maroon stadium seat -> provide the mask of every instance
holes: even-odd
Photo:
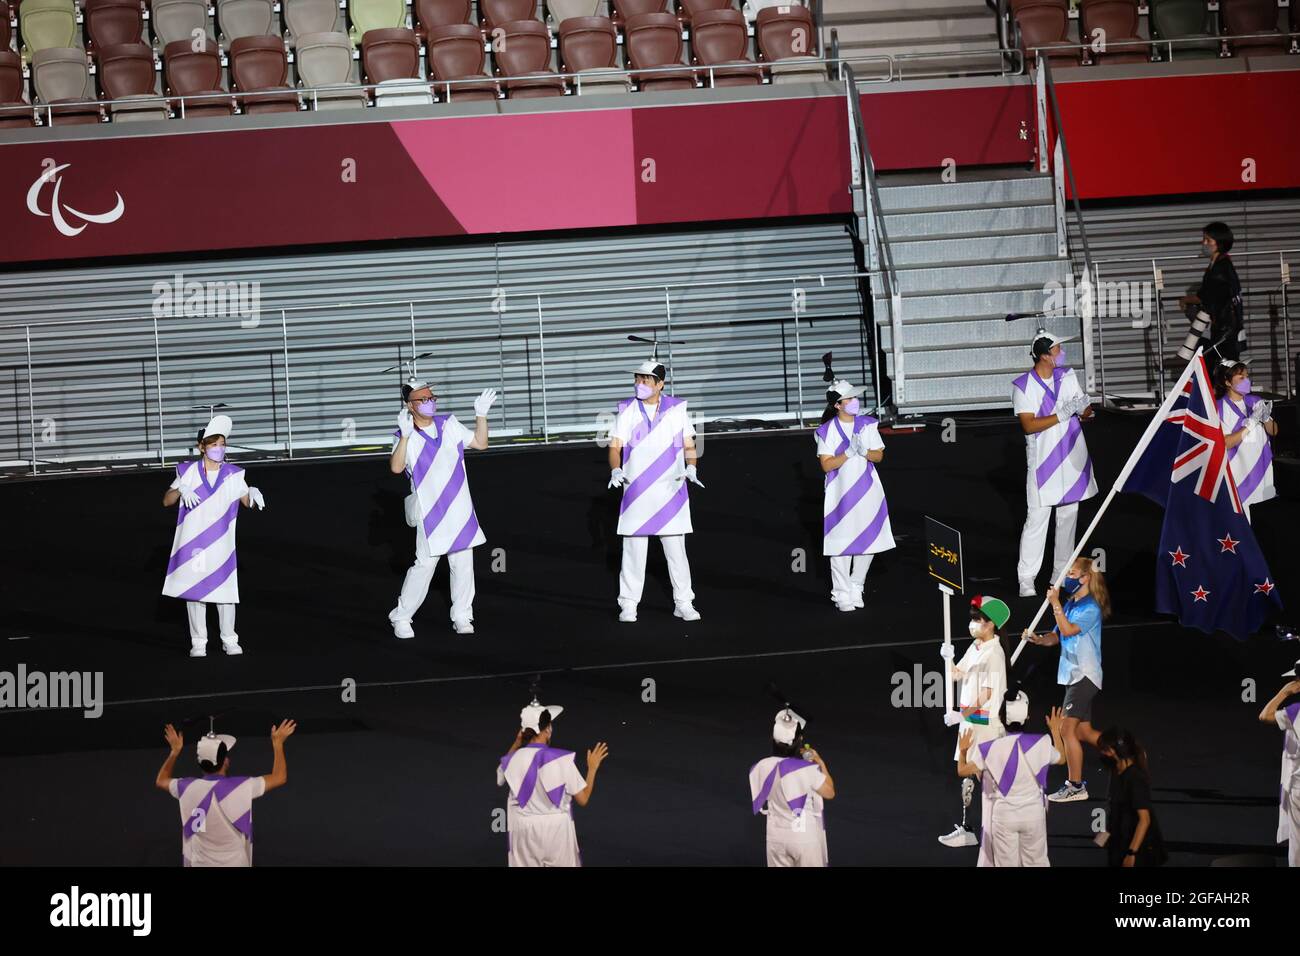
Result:
[[[277,36],[243,36],[232,41],[229,53],[229,64],[233,90],[243,94],[260,93],[264,95],[241,97],[242,111],[251,114],[289,112],[297,112],[299,108],[299,95],[287,85],[287,54],[283,39]]]
[[[10,49],[11,38],[10,9],[6,0],[0,0],[0,51],[6,51]]]
[[[24,81],[20,55],[8,49],[0,50],[0,128],[30,127],[35,124],[31,107],[23,99]]]
[[[1072,43],[1069,33],[1070,27],[1068,0],[1011,0],[1010,6],[1017,25],[1020,38],[1020,48],[1024,52],[1027,65],[1034,65],[1039,55],[1045,55],[1054,66],[1069,66],[1079,64],[1081,56],[1078,46]],[[1036,47],[1043,48],[1036,53],[1031,51]]]
[[[1251,34],[1265,34],[1247,39],[1229,41],[1230,48],[1235,55],[1284,53],[1289,46],[1289,39],[1283,36],[1278,28],[1279,10],[1275,0],[1222,0],[1220,8],[1223,35],[1236,36]]]
[[[152,48],[143,42],[128,44],[99,46],[96,52],[99,79],[105,98],[111,100],[110,110],[113,121],[130,120],[166,120],[168,115],[165,105],[157,97],[155,86],[155,74]]]
[[[472,23],[472,15],[471,0],[415,0],[415,8],[418,36],[424,39],[433,28],[442,26]]]
[[[567,19],[560,25],[558,45],[564,73],[577,73],[585,70],[602,69],[617,69],[617,35],[612,19],[603,17],[575,17]]]
[[[755,22],[755,33],[760,57],[766,61],[783,60],[803,56],[816,57],[817,51],[816,32],[810,11],[803,5],[761,7]]]
[[[677,18],[684,24],[690,24],[696,15],[707,11],[735,9],[734,4],[729,0],[679,0]]]
[[[536,0],[479,0],[479,8],[484,27],[489,30],[519,21],[536,20]]]
[[[201,51],[194,51],[191,40],[183,39],[170,42],[164,48],[164,74],[168,93],[179,96],[203,96],[198,100],[177,101],[174,106],[177,115],[187,118],[220,115],[231,115],[234,111],[234,99],[223,89],[219,49],[215,40],[209,36]]]
[[[691,37],[692,47],[696,63],[719,68],[712,71],[712,77],[701,71],[701,79],[704,84],[720,87],[754,85],[761,83],[763,70],[748,57],[748,37],[745,18],[739,11],[732,9],[701,11],[693,15]]]
[[[628,57],[633,68],[641,69],[682,65],[683,48],[680,23],[674,13],[642,13],[628,18],[624,26]],[[656,91],[690,89],[695,87],[695,75],[688,69],[678,71],[645,74],[636,76],[641,91]]]
[[[564,95],[565,84],[550,67],[550,48],[549,33],[545,25],[537,19],[507,22],[499,25],[505,39],[499,50],[493,44],[498,74],[516,78],[505,81],[507,95],[511,98],[533,98]]]
[[[483,83],[463,84],[440,88],[445,99],[458,100],[492,100],[497,99],[499,88],[495,82],[486,78],[484,42],[478,27],[467,23],[457,23],[430,27],[427,42],[429,72],[432,79],[445,81],[483,78]]]
[[[363,37],[362,46],[362,62],[368,83],[375,84],[388,81],[419,78],[419,43],[414,31],[403,28],[386,28],[367,31]]]
[[[84,18],[89,41],[88,48],[93,49],[103,46],[113,46],[139,43],[143,41],[144,29],[142,13],[138,0],[84,0]]]
[[[1139,42],[1138,29],[1139,17],[1137,0],[1080,0],[1080,37],[1082,43],[1092,44],[1095,30],[1105,31],[1099,36],[1104,37],[1104,50],[1099,52],[1088,49],[1089,57],[1101,63],[1138,63],[1150,61],[1150,46]]]
[[[650,13],[669,13],[670,0],[614,0],[614,22],[617,27],[623,27],[628,19],[634,16]]]

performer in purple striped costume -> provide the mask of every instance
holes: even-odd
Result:
[[[1276,497],[1277,493],[1274,485],[1271,440],[1278,432],[1277,422],[1272,418],[1272,402],[1251,393],[1252,386],[1247,365],[1239,360],[1223,360],[1215,370],[1214,383],[1218,409],[1228,451],[1231,473],[1249,519],[1251,506]]]
[[[1056,509],[1053,580],[1063,571],[1074,549],[1079,502],[1097,494],[1097,485],[1080,422],[1090,419],[1093,412],[1073,370],[1065,366],[1064,340],[1040,329],[1030,347],[1035,367],[1013,381],[1012,405],[1025,433],[1028,469],[1026,489],[1027,515],[1021,538],[1018,571],[1020,597],[1037,595],[1035,580],[1042,566],[1051,510]]]
[[[412,376],[402,390],[405,406],[399,414],[389,466],[393,474],[407,473],[412,489],[406,501],[407,524],[416,529],[416,560],[407,571],[396,607],[389,614],[396,638],[413,638],[412,619],[425,599],[439,557],[446,554],[449,571],[452,625],[457,634],[474,634],[472,605],[475,591],[472,549],[486,540],[475,513],[467,479],[464,458],[465,449],[488,448],[488,413],[498,394],[492,389],[484,390],[475,401],[475,429],[471,433],[452,414],[436,415],[436,398],[430,384]]]
[[[884,447],[875,417],[858,415],[862,390],[841,379],[831,384],[821,425],[815,432],[819,461],[825,474],[823,520],[824,554],[830,557],[832,583],[831,598],[839,610],[847,612],[864,607],[864,583],[874,554],[895,548],[883,486],[874,466],[883,459]]]
[[[1282,676],[1292,677],[1265,706],[1259,715],[1260,722],[1274,725],[1284,733],[1279,798],[1279,816],[1276,841],[1288,843],[1288,866],[1300,868],[1300,698],[1287,705],[1287,700],[1300,694],[1300,670],[1300,661],[1296,661],[1296,666]]]
[[[164,508],[180,503],[176,529],[162,594],[186,600],[191,643],[190,657],[206,657],[208,604],[216,604],[223,650],[232,656],[243,653],[234,627],[235,605],[239,602],[235,540],[239,506],[265,508],[265,500],[258,489],[247,486],[244,469],[225,461],[226,441],[233,427],[230,417],[217,414],[198,435],[199,459],[176,464],[176,476],[163,498]]]
[[[649,538],[658,536],[667,561],[675,606],[673,615],[689,622],[701,619],[693,604],[694,597],[684,538],[692,529],[686,482],[704,487],[698,478],[695,433],[684,400],[662,394],[666,368],[653,356],[634,371],[635,396],[620,403],[610,435],[609,458],[611,473],[609,488],[623,488],[617,532],[623,539],[619,599],[621,622],[635,622],[643,590]]]
[[[541,705],[536,697],[520,712],[520,728],[510,749],[500,759],[496,774],[498,786],[507,786],[508,865],[512,867],[581,867],[581,858],[572,817],[572,802],[585,807],[593,791],[597,771],[608,754],[607,744],[600,742],[587,752],[587,773],[585,777],[576,769],[574,752],[551,747],[555,720],[564,711],[559,705]]]
[[[183,746],[183,736],[169,723],[164,730],[170,752],[156,778],[155,785],[178,800],[183,829],[183,867],[248,867],[252,865],[252,801],[287,783],[287,765],[283,743],[297,728],[294,720],[285,720],[270,730],[274,758],[272,771],[268,775],[249,777],[229,776],[229,754],[237,740],[232,736],[210,732],[199,740],[196,750],[197,758],[204,775],[200,778],[172,778],[172,771]]]
[[[1050,865],[1047,850],[1047,802],[1045,794],[1049,765],[1065,763],[1061,710],[1054,707],[1046,720],[1051,736],[1019,732],[1027,717],[1028,699],[1022,691],[1004,701],[1002,719],[1009,731],[1008,735],[974,744],[974,732],[967,730],[961,738],[957,771],[960,777],[981,777],[981,791],[988,795],[987,814],[982,820],[981,851],[976,866],[1013,867],[1045,867]]]
[[[773,755],[762,759],[750,769],[749,782],[753,813],[766,815],[766,856],[768,867],[824,867],[829,866],[823,803],[835,797],[834,782],[822,757],[804,741],[806,720],[787,706],[777,713],[773,728]]]

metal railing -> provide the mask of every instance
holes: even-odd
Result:
[[[269,308],[255,341],[226,326],[224,334],[214,332],[207,315],[197,327],[150,315],[0,323],[0,371],[13,378],[14,391],[4,406],[16,447],[31,456],[9,460],[9,469],[33,476],[114,463],[165,465],[187,453],[191,431],[175,424],[201,398],[238,392],[259,417],[242,428],[244,458],[273,460],[372,454],[391,431],[392,398],[404,373],[380,374],[374,354],[397,354],[398,364],[427,354],[488,356],[496,341],[495,360],[474,358],[457,366],[459,376],[497,384],[505,397],[492,414],[495,435],[545,443],[589,437],[597,428],[596,417],[575,411],[574,395],[597,391],[572,376],[574,362],[600,360],[623,368],[627,330],[665,342],[661,356],[670,369],[666,389],[673,394],[673,344],[685,336],[695,343],[737,335],[775,378],[736,398],[706,378],[715,415],[696,422],[741,418],[800,428],[809,420],[802,380],[822,370],[804,367],[801,339],[814,330],[819,353],[831,348],[855,358],[841,363],[875,376],[872,357],[859,339],[864,325],[860,283],[870,272],[839,271],[686,282],[670,281],[509,293],[511,325],[485,331],[477,320],[460,320],[465,329],[449,333],[444,312],[501,317],[507,307],[489,305],[500,290],[427,297],[378,298]],[[325,368],[342,380],[365,383],[347,396],[357,409],[356,441],[320,440],[332,420],[319,406],[321,391],[312,369]],[[104,437],[106,453],[52,454],[42,426],[65,404],[71,409],[62,430],[115,428],[131,437]],[[349,344],[353,337],[336,316],[349,312],[371,316],[367,330],[382,322],[383,343]],[[707,299],[726,290],[760,301],[747,315],[716,317]],[[238,371],[200,394],[195,373],[219,356]],[[83,423],[77,400],[61,398],[77,383],[91,383],[95,410]],[[116,384],[95,376],[106,363],[136,370]],[[132,345],[100,349],[95,343],[132,336]],[[767,407],[754,407],[753,394],[767,394]],[[595,348],[590,342],[607,338],[617,346]],[[698,360],[717,365],[717,356],[706,351]],[[615,321],[594,321],[591,315],[618,315]],[[547,377],[557,363],[562,382]],[[523,413],[516,397],[523,395],[529,407]],[[143,422],[143,429],[110,422]],[[828,293],[818,308],[817,290]]]
[[[1218,58],[1231,59],[1236,57],[1229,52],[1229,43],[1240,40],[1273,39],[1290,41],[1290,50],[1282,55],[1294,55],[1300,45],[1300,32],[1282,32],[1221,35],[1214,34],[1186,37],[1122,40],[1116,41],[1100,39],[1094,42],[1074,44],[1062,43],[1028,47],[1029,51],[1035,55],[1034,59],[1049,59],[1051,54],[1066,51],[1077,51],[1081,64],[1090,65],[1094,62],[1089,54],[1094,54],[1102,58],[1100,62],[1104,63],[1106,55],[1111,52],[1123,52],[1133,48],[1150,51],[1148,63],[1175,62],[1174,47],[1204,49],[1209,43],[1217,44],[1220,50]],[[1162,48],[1167,53],[1166,58],[1162,59],[1157,55]]]

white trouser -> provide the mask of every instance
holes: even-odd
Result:
[[[1029,471],[1027,478],[1027,514],[1021,537],[1017,579],[1022,583],[1033,582],[1041,570],[1052,507],[1040,505],[1033,472]],[[1053,580],[1063,571],[1074,549],[1078,514],[1078,502],[1056,506],[1056,524],[1054,547]]]
[[[186,606],[192,647],[206,647],[208,638],[207,625],[207,602],[187,601]],[[234,629],[236,606],[232,603],[216,604],[220,635],[222,643],[238,644],[238,636]]]
[[[623,551],[619,578],[620,590],[618,602],[621,607],[636,608],[642,597],[650,536],[623,536]],[[666,559],[675,603],[679,605],[692,603],[695,595],[692,589],[690,569],[686,553],[685,534],[656,536],[660,542]]]
[[[410,622],[425,600],[439,557],[432,555],[422,528],[417,527],[415,561],[406,573],[397,606],[390,612],[389,619],[393,622]],[[472,622],[475,589],[472,547],[446,555],[449,571],[449,585],[451,600],[450,617],[452,621]]]
[[[831,591],[832,600],[838,604],[851,603],[862,596],[865,580],[874,555],[864,554],[860,555],[831,556],[830,561],[832,586]]]
[[[1288,810],[1289,825],[1288,844],[1288,865],[1292,867],[1300,867],[1300,788],[1293,784],[1291,789],[1284,796]]]
[[[509,837],[508,863],[509,867],[580,867],[581,863],[575,828],[569,811],[543,814],[517,814],[513,815]]]
[[[993,800],[990,814],[991,820],[985,820],[984,842],[992,842],[993,865],[999,867],[1049,867],[1047,852],[1046,808],[1040,803],[1018,807],[1009,805],[1006,800]]]
[[[818,826],[816,832],[797,832],[791,830],[769,826],[767,830],[766,851],[767,867],[828,867],[828,851],[825,830]]]

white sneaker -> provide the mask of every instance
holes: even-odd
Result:
[[[206,656],[206,645],[192,645],[189,652],[189,656],[194,658]]]
[[[475,629],[471,621],[468,620],[452,621],[453,630],[458,634],[462,635],[475,634]]]
[[[955,847],[976,846],[980,844],[976,834],[958,824],[952,832],[938,837],[939,842],[948,847]]]
[[[1037,596],[1037,591],[1033,581],[1019,581],[1019,597],[1033,597]]]
[[[400,639],[409,639],[414,637],[414,633],[410,621],[396,621],[392,623],[395,636]]]
[[[242,654],[243,650],[237,641],[230,642],[224,641],[222,643],[222,648],[225,654],[232,656]]]
[[[864,598],[864,592],[860,589],[855,589],[852,598],[852,605],[854,608],[861,609],[865,607]]]
[[[838,610],[842,612],[851,612],[857,609],[853,603],[849,602],[835,602],[835,605]]]
[[[631,623],[637,621],[637,611],[634,605],[633,607],[622,607],[620,611],[618,619],[620,622]]]
[[[676,605],[673,612],[674,616],[680,618],[685,621],[697,621],[701,619],[701,614],[689,603]]]

